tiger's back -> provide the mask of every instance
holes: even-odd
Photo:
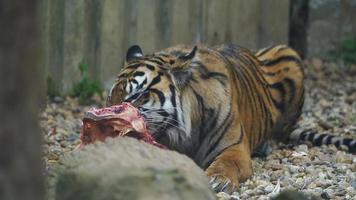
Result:
[[[261,63],[260,68],[265,79],[268,83],[268,87],[274,104],[281,114],[275,126],[273,136],[277,139],[284,141],[286,141],[294,126],[301,114],[304,101],[304,77],[303,62],[297,53],[292,49],[285,45],[278,45],[256,51],[255,55]]]

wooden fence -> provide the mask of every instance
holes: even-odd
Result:
[[[210,45],[225,43],[235,43],[250,48],[257,48],[276,43],[288,43],[289,0],[146,0],[44,0],[41,8],[42,14],[43,43],[47,52],[44,57],[48,75],[54,79],[62,91],[68,91],[80,78],[78,67],[79,63],[83,61],[88,63],[91,77],[100,81],[107,88],[113,83],[115,76],[123,62],[127,48],[131,45],[138,44],[143,48],[144,52],[149,53],[173,45],[181,43],[202,43]]]

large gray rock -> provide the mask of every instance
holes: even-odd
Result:
[[[111,139],[105,143],[96,144],[87,146],[82,150],[78,150],[63,159],[63,165],[57,169],[56,199],[84,199],[88,200],[93,199],[143,199],[147,200],[154,199],[180,199],[184,200],[191,199],[197,200],[202,199],[206,200],[211,199],[216,199],[215,195],[210,189],[206,175],[190,158],[170,150],[164,150],[132,138],[124,137],[123,138]]]

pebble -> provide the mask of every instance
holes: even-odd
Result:
[[[302,145],[299,145],[294,149],[298,152],[302,152],[307,153],[308,151],[308,146],[304,144],[300,144]]]
[[[326,200],[331,199],[331,197],[329,193],[325,191],[323,192],[322,192],[320,196],[321,196],[322,199],[328,199]]]
[[[63,103],[64,99],[61,97],[57,96],[53,98],[54,103]]]
[[[265,187],[265,189],[264,189],[266,193],[270,193],[274,190],[275,186],[271,185],[267,185],[269,186]]]
[[[231,200],[240,200],[240,196],[238,192],[234,192],[230,197],[231,197]]]
[[[56,154],[54,153],[50,153],[47,155],[47,159],[50,160],[58,160],[59,158],[60,157]]]
[[[222,192],[217,193],[216,195],[218,198],[218,200],[230,200],[231,198],[229,194]]]
[[[290,172],[294,174],[294,173],[298,173],[298,171],[300,167],[294,165],[290,165],[289,168]]]
[[[352,187],[356,190],[356,179],[353,179],[351,182]]]

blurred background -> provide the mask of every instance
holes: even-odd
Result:
[[[315,56],[329,58],[331,54],[338,54],[344,41],[356,37],[356,23],[352,20],[356,19],[356,0],[251,0],[247,1],[239,0],[75,0],[77,1],[65,0],[61,1],[43,1],[40,8],[42,37],[45,48],[44,55],[47,79],[53,89],[63,92],[71,91],[74,85],[83,78],[83,68],[89,78],[96,80],[101,87],[105,89],[110,87],[123,62],[128,47],[134,44],[139,44],[146,54],[174,45],[184,43],[200,43],[211,45],[226,43],[234,43],[252,49],[262,48],[274,44],[289,44],[305,57],[311,57]]]

